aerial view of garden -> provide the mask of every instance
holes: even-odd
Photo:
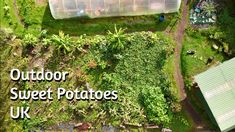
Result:
[[[229,0],[0,0],[0,132],[45,131],[60,131],[71,132],[75,131],[94,132],[166,132],[235,131],[235,15],[235,0]]]

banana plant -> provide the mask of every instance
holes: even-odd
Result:
[[[108,39],[110,42],[110,46],[112,50],[121,50],[125,48],[126,41],[127,39],[125,34],[124,34],[126,29],[122,29],[122,28],[117,29],[116,25],[115,24],[114,31],[115,32],[108,31]]]

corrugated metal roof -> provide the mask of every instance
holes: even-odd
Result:
[[[207,71],[196,76],[195,75],[195,80],[198,84],[203,95],[212,113],[215,118],[218,125],[221,131],[228,131],[235,128],[235,58],[232,59],[223,63],[216,67],[212,68]]]

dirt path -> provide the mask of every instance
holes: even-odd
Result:
[[[194,129],[201,129],[203,128],[202,124],[203,124],[200,116],[194,109],[192,105],[187,97],[187,94],[186,94],[184,82],[181,69],[181,54],[182,46],[184,35],[184,33],[188,23],[188,15],[189,11],[188,6],[188,0],[183,0],[183,8],[181,20],[179,20],[177,27],[177,29],[174,36],[175,36],[176,46],[174,56],[175,70],[174,77],[176,81],[176,83],[179,89],[180,97],[181,102],[184,109],[187,113],[192,119],[194,124]]]
[[[17,5],[17,1],[15,0],[14,1],[13,5],[14,3],[14,10],[13,8],[15,16],[20,24],[24,27],[25,27],[25,24],[22,20],[22,19],[19,14],[19,10]]]
[[[181,57],[181,52],[183,39],[184,35],[184,31],[187,25],[188,20],[187,22],[188,9],[187,2],[189,0],[184,0],[183,2],[183,6],[182,17],[180,21],[178,22],[177,29],[175,33],[176,46],[175,51],[175,57],[174,61],[175,65],[175,72],[174,77],[176,81],[177,87],[181,89],[179,90],[181,99],[181,101],[185,100],[186,96],[187,97],[184,87],[185,89],[183,77],[181,71],[181,61],[180,63]]]

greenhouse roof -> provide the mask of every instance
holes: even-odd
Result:
[[[143,15],[165,13],[177,12],[179,10],[180,6],[181,0],[49,0],[50,9],[53,17],[56,19],[60,19],[76,17],[83,16],[88,16],[92,18],[100,17],[119,16],[124,16]]]
[[[195,79],[198,84],[203,95],[214,117],[221,131],[228,131],[235,128],[235,58],[232,59],[223,63],[216,67],[212,68],[207,71],[196,76]]]

